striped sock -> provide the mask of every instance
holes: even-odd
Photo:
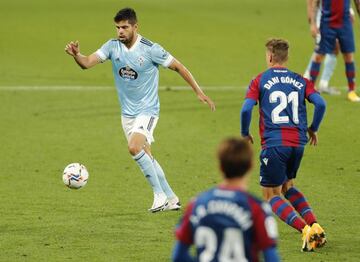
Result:
[[[313,61],[311,65],[310,74],[310,80],[314,83],[315,83],[320,71],[320,69],[321,63],[318,63]]]
[[[300,232],[302,232],[302,230],[306,225],[303,220],[299,217],[292,206],[288,204],[286,200],[279,196],[274,196],[269,202],[271,206],[274,213],[282,220],[286,223]]]
[[[306,200],[303,194],[294,187],[291,187],[284,195],[286,199],[290,202],[297,212],[298,212],[308,225],[313,225],[311,224],[316,223],[316,217],[313,212],[310,206]]]
[[[348,82],[348,87],[349,91],[353,91],[355,88],[355,66],[354,62],[350,62],[352,63],[345,63],[346,75]]]
[[[309,61],[303,76],[304,76],[304,78],[310,79],[310,73],[312,62],[314,58],[316,53],[313,53]]]

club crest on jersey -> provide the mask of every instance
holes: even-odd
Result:
[[[145,60],[144,61],[144,57],[140,56],[137,60],[137,62],[138,62],[140,66],[142,66]]]
[[[134,70],[128,66],[124,67],[123,67],[119,69],[119,75],[123,78],[127,80],[133,80],[137,79],[138,75],[138,73]]]

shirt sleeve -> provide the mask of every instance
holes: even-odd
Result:
[[[95,52],[97,56],[98,56],[101,61],[101,62],[105,62],[107,60],[111,58],[112,48],[113,43],[114,41],[112,40],[110,40],[108,41],[102,45],[102,47]]]
[[[311,123],[310,129],[314,131],[314,132],[318,131],[319,127],[324,115],[326,108],[326,103],[324,99],[318,93],[314,93],[310,95],[308,99],[311,103],[313,103],[315,107],[312,124]]]
[[[309,101],[309,96],[314,93],[317,93],[317,91],[316,91],[313,83],[307,79],[305,77],[306,85],[305,90],[305,94],[306,100],[307,98]]]
[[[249,86],[246,94],[246,98],[248,98],[252,99],[256,101],[258,101],[260,96],[260,82],[261,74],[251,81],[251,82]]]
[[[164,67],[169,67],[174,58],[174,57],[161,46],[159,44],[155,43],[151,48],[151,60],[157,64],[161,65]]]
[[[185,211],[184,217],[182,219],[180,223],[176,229],[175,234],[177,239],[183,243],[188,245],[192,245],[193,243],[193,235],[192,228],[190,220],[190,216],[191,216],[194,205],[194,201],[190,202],[192,203],[189,203]]]
[[[268,203],[263,202],[261,205],[254,200],[253,199],[251,205],[253,210],[254,230],[255,233],[254,238],[255,243],[259,250],[265,250],[271,247],[276,247],[276,241],[278,234],[278,232],[275,218],[272,216],[272,212],[271,208]]]

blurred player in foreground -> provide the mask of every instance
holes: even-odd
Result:
[[[117,38],[107,41],[100,49],[88,56],[81,55],[78,41],[67,44],[65,49],[66,53],[72,56],[77,64],[84,70],[110,59],[112,63],[114,76],[122,113],[121,119],[124,132],[127,139],[129,151],[153,189],[154,197],[153,204],[149,211],[154,212],[166,210],[180,210],[180,202],[168,183],[162,168],[152,155],[150,145],[154,142],[153,133],[159,118],[159,99],[158,95],[159,65],[177,72],[192,88],[200,101],[209,105],[211,110],[215,110],[215,106],[211,99],[205,95],[189,71],[175,58],[158,44],[150,41],[138,34],[138,25],[135,11],[130,8],[124,8],[117,13],[114,19],[117,34]]]
[[[344,59],[346,75],[348,83],[348,92],[347,97],[350,102],[360,102],[360,97],[355,92],[355,72],[354,55],[355,49],[354,36],[350,11],[350,0],[322,0],[320,26],[317,25],[317,18],[320,0],[312,0],[312,6],[311,23],[310,27],[311,33],[314,38],[320,33],[320,40],[317,47],[316,47],[310,71],[310,78],[313,83],[315,83],[320,70],[320,66],[326,53],[327,54],[333,53],[336,47],[337,39],[340,46],[340,49]],[[360,0],[354,0],[358,14],[360,15]]]
[[[308,80],[289,70],[285,67],[288,57],[288,42],[281,39],[270,39],[266,44],[266,60],[269,69],[256,77],[250,84],[241,112],[241,135],[253,143],[253,138],[249,132],[252,110],[259,101],[259,108],[260,118],[259,122],[262,150],[260,154],[260,182],[265,200],[269,202],[274,213],[282,220],[297,230],[302,233],[302,251],[311,251],[324,245],[326,241],[324,231],[318,223],[314,214],[303,194],[293,185],[304,151],[304,146],[308,143],[307,131],[310,137],[310,145],[317,145],[318,141],[317,132],[325,111],[325,102],[315,90],[313,84]],[[312,124],[308,128],[305,99],[314,104],[315,108]]]
[[[183,218],[176,230],[177,241],[173,253],[173,261],[181,262],[196,261],[258,261],[259,251],[263,252],[265,262],[274,262],[279,261],[276,248],[277,227],[270,208],[268,204],[247,193],[247,188],[249,176],[249,172],[253,165],[253,152],[250,143],[244,139],[230,138],[223,141],[218,148],[217,156],[219,161],[219,167],[222,174],[223,182],[219,185],[201,194],[188,205]],[[197,251],[196,259],[192,258],[188,252],[191,245],[195,246]]]

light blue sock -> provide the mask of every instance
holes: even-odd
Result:
[[[327,83],[329,83],[330,80],[334,72],[337,62],[337,58],[335,54],[326,54],[324,62],[324,68],[321,77],[320,81]]]
[[[162,188],[161,186],[153,164],[153,162],[149,155],[143,150],[141,152],[134,156],[133,157],[133,158],[139,166],[144,175],[150,184],[152,188],[154,193],[158,193],[163,192]]]
[[[165,174],[162,168],[158,162],[154,159],[153,160],[153,164],[161,186],[164,192],[168,198],[173,198],[176,196],[166,179]]]

